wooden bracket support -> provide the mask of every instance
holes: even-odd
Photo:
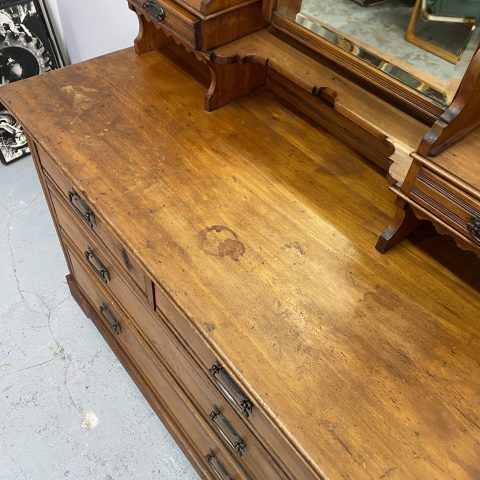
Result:
[[[414,212],[410,206],[402,199],[398,197],[397,202],[398,208],[394,220],[378,239],[376,246],[376,248],[379,252],[384,253],[405,239],[419,227],[422,221],[416,217]]]
[[[473,130],[480,127],[480,96],[478,93],[480,89],[480,45],[477,49],[463,78],[459,88],[450,106],[439,118],[425,136],[422,141],[418,150],[419,154],[425,157],[438,155],[449,147],[463,138]]]
[[[211,82],[210,87],[205,97],[205,110],[212,111],[223,106],[240,97],[247,95],[264,86],[265,86],[267,77],[267,61],[263,59],[259,59],[255,57],[246,57],[242,59],[237,58],[228,60],[215,58],[207,62],[211,75]]]
[[[172,43],[173,40],[165,34],[163,30],[157,27],[141,13],[137,12],[135,8],[129,2],[129,8],[136,13],[139,23],[139,32],[134,42],[135,50],[138,55],[144,54],[154,50],[160,49]]]

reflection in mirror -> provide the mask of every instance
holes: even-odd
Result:
[[[425,95],[444,107],[449,104],[455,93],[480,40],[478,25],[480,14],[480,0],[303,0],[299,8],[289,14],[296,22],[332,43]]]

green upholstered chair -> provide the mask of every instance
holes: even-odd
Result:
[[[465,19],[467,18],[476,19],[480,17],[480,0],[425,0],[425,9],[430,16],[430,20],[433,20],[431,16],[446,17],[445,20],[452,21],[451,19]]]
[[[432,22],[441,22],[465,24],[466,28],[470,30],[469,36],[473,32],[480,18],[480,0],[417,0],[416,4],[413,11],[406,37],[408,41],[453,63],[458,63],[468,43],[468,37],[463,49],[461,48],[455,53],[424,39],[417,37],[415,31],[418,23],[421,18],[425,21]]]

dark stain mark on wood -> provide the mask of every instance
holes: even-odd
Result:
[[[131,270],[133,267],[131,263],[127,252],[123,246],[121,249],[122,256],[125,264],[128,270]]]
[[[229,257],[237,262],[245,252],[245,245],[239,239],[237,234],[233,230],[228,227],[219,225],[215,225],[202,230],[199,234],[200,248],[206,253],[213,256],[224,257]]]
[[[306,255],[306,251],[304,247],[297,241],[293,241],[295,242],[291,242],[284,245],[283,249],[294,249],[298,251],[302,256],[305,256]]]
[[[392,472],[393,474],[393,472],[399,468],[395,466],[396,467],[391,467],[384,472],[379,478],[382,479],[388,478]]]
[[[359,170],[358,165],[354,162],[351,161],[351,158],[344,158],[342,157],[338,158],[332,155],[324,164],[316,166],[315,171],[316,173],[328,176],[350,176],[358,174]]]

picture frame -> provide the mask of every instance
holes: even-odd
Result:
[[[64,66],[65,62],[44,0],[0,0],[0,86],[26,78],[45,73]],[[0,104],[0,161],[7,165],[26,156],[30,153],[23,128],[4,106]]]

